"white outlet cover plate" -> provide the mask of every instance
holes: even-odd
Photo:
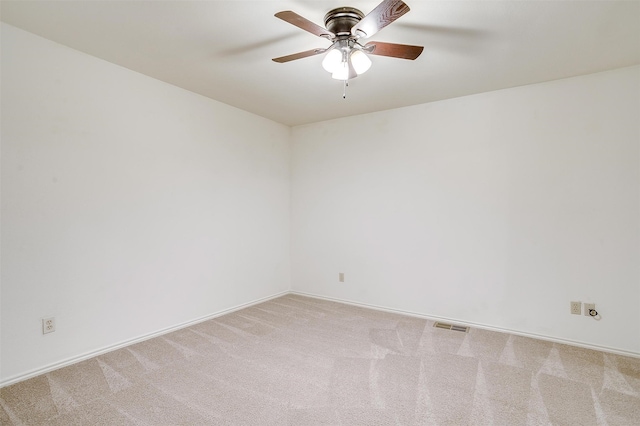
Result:
[[[43,334],[45,334],[50,333],[55,331],[55,319],[54,317],[51,317],[47,318],[43,318],[42,321],[42,330]]]
[[[580,315],[581,309],[581,302],[572,301],[570,307],[570,313],[576,315]]]

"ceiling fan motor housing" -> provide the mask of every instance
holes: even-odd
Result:
[[[325,16],[324,20],[326,29],[330,31],[339,38],[350,37],[352,27],[358,23],[365,15],[358,9],[350,7],[339,7],[341,8],[336,8],[328,12]]]

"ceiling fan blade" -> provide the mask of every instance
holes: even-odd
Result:
[[[331,40],[336,36],[332,32],[322,27],[291,11],[283,11],[275,14],[274,16],[283,20],[304,30],[320,37],[324,37]]]
[[[372,55],[386,56],[405,59],[414,60],[423,52],[423,46],[418,46],[380,42],[369,42],[364,47],[364,51]]]
[[[351,31],[352,35],[361,38],[365,38],[370,37],[409,11],[411,9],[402,0],[385,0],[355,25],[352,27]]]
[[[318,48],[302,52],[272,59],[274,62],[283,63],[316,55],[321,54],[328,50],[323,48]]]

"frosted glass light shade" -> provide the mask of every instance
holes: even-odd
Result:
[[[338,80],[348,80],[349,78],[349,67],[347,62],[341,62],[341,63],[338,67],[332,74],[332,78]]]
[[[334,73],[340,66],[342,62],[342,52],[338,49],[331,49],[326,55],[322,62],[322,66],[327,72]]]
[[[355,50],[351,55],[350,59],[353,66],[357,74],[362,74],[366,72],[371,66],[372,62],[365,53],[359,50]]]

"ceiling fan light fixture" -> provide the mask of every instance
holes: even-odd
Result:
[[[332,78],[337,80],[341,80],[345,81],[349,79],[349,67],[347,62],[341,62],[337,68],[332,74]]]
[[[327,54],[323,60],[322,65],[325,70],[330,73],[334,73],[341,65],[343,57],[342,52],[338,49],[331,49]]]
[[[353,67],[355,71],[358,75],[362,74],[369,70],[372,64],[372,62],[368,56],[364,52],[360,50],[354,50],[351,54],[350,59]]]
[[[325,53],[322,63],[323,68],[331,74],[333,78],[343,82],[343,98],[346,97],[346,88],[350,80],[369,70],[372,64],[369,55],[383,56],[414,60],[422,53],[423,47],[395,43],[369,42],[363,45],[360,40],[370,37],[402,16],[411,9],[401,0],[383,0],[367,16],[354,7],[340,7],[332,9],[324,16],[325,29],[292,11],[284,11],[276,13],[276,17],[314,35],[325,38],[332,42],[331,46],[326,49],[315,49],[271,59],[275,62],[282,63]]]

